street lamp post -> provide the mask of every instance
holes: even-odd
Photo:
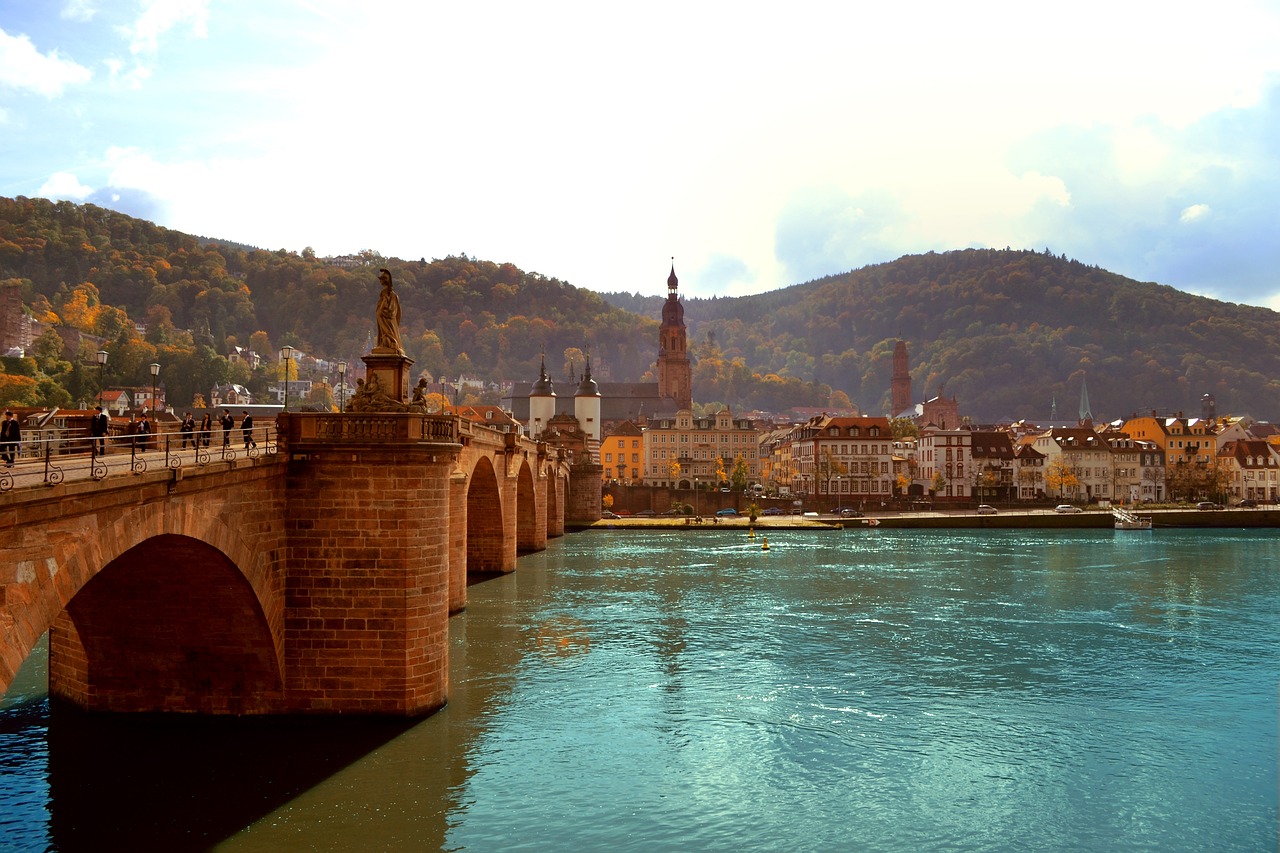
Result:
[[[698,485],[699,479],[696,475],[694,478],[695,504],[695,517],[700,517],[699,506]]]
[[[103,380],[104,368],[108,358],[108,353],[104,350],[97,351],[97,361],[99,368],[99,385],[98,404],[101,408],[103,401],[104,379]]]
[[[345,396],[345,377],[348,366],[346,360],[342,360],[337,363],[339,379],[340,412],[344,412]]]
[[[153,415],[155,414],[157,405],[157,381],[161,366],[157,363],[153,363],[149,365],[152,378],[153,391],[151,399],[151,407]]]
[[[284,375],[284,411],[288,412],[289,392],[289,376],[291,364],[294,353],[294,349],[287,345],[280,350],[280,355],[285,364]]]

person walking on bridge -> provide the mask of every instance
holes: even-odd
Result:
[[[201,443],[207,449],[210,445],[212,426],[212,416],[210,412],[206,411],[199,426],[199,430],[197,434],[197,448]]]
[[[187,449],[189,443],[194,446],[196,443],[196,439],[194,435],[196,425],[193,416],[191,412],[187,412],[180,426],[180,431],[182,435],[182,450]]]
[[[4,419],[0,424],[0,458],[3,458],[6,467],[13,467],[15,456],[19,451],[21,438],[21,428],[19,422],[15,419],[12,410],[5,410]]]
[[[253,436],[253,421],[252,417],[246,409],[243,413],[243,419],[241,423],[241,427],[245,445],[245,450],[248,451],[252,447],[256,448],[257,444]]]
[[[225,409],[219,421],[223,434],[223,441],[222,445],[225,451],[229,446],[230,440],[230,434],[235,424],[233,416]]]

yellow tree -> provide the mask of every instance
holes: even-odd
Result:
[[[1044,476],[1047,489],[1060,495],[1074,495],[1075,490],[1080,484],[1080,480],[1073,466],[1060,456],[1046,467]]]
[[[670,478],[673,483],[677,480],[681,471],[681,466],[678,461],[673,459],[669,464],[668,467]]]

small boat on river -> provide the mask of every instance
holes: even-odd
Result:
[[[1118,530],[1152,530],[1152,520],[1150,516],[1140,516],[1128,510],[1113,506],[1112,511],[1114,519],[1114,527]]]

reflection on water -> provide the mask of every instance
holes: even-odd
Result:
[[[1269,850],[1277,835],[1277,684],[1280,680],[1280,535],[1264,532],[921,532],[856,530],[845,533],[773,533],[768,552],[736,531],[580,533],[520,561],[517,573],[470,587],[468,611],[451,622],[452,692],[447,709],[423,721],[102,719],[49,711],[39,696],[10,697],[0,716],[0,835],[16,849],[101,849],[106,838],[134,849],[696,850],[1080,850]]]

